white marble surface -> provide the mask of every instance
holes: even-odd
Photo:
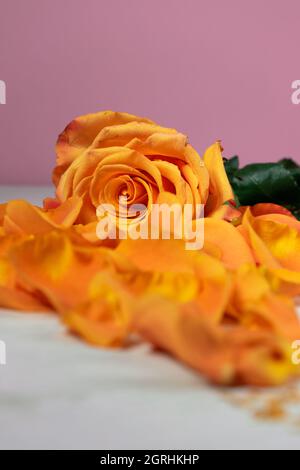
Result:
[[[0,367],[0,449],[211,449],[298,449],[300,442],[300,431],[281,423],[269,423],[254,419],[248,411],[229,404],[223,393],[203,383],[199,376],[166,356],[155,354],[146,346],[123,352],[95,349],[67,336],[55,315],[23,314],[0,310],[0,340],[5,341],[7,350],[7,364]],[[0,188],[0,199],[27,197],[36,202],[49,193],[44,189]]]
[[[29,201],[34,204],[42,205],[42,202],[44,198],[49,196],[52,197],[54,196],[54,191],[53,186],[49,185],[39,186],[26,186],[18,185],[20,186],[4,185],[0,185],[0,204],[9,201],[7,200],[25,199]]]

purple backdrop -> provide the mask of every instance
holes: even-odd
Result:
[[[300,1],[294,0],[146,0],[0,0],[0,79],[5,81],[7,86],[7,105],[0,105],[0,183],[44,183],[50,181],[50,172],[54,162],[54,145],[57,135],[74,116],[99,110],[112,109],[148,116],[164,125],[171,126],[188,133],[191,143],[201,152],[216,139],[222,139],[226,156],[238,152],[243,162],[271,160],[290,155],[299,161],[300,107],[291,103],[291,82],[300,78],[299,62],[300,46]]]

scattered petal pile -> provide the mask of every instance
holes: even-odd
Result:
[[[77,118],[60,134],[56,148],[57,162],[53,175],[57,196],[45,199],[43,209],[21,199],[0,205],[0,307],[33,312],[54,311],[70,331],[96,347],[127,347],[143,339],[198,371],[213,383],[225,385],[243,384],[265,386],[278,385],[299,376],[299,367],[292,362],[292,342],[300,337],[300,326],[296,312],[295,300],[300,294],[300,222],[285,208],[271,203],[245,207],[235,207],[233,192],[224,167],[220,143],[216,142],[204,153],[203,160],[188,142],[186,136],[173,129],[164,128],[149,120],[128,114],[106,111]],[[186,251],[185,240],[98,240],[96,229],[98,221],[97,208],[100,204],[113,204],[118,211],[118,202],[121,195],[126,197],[126,205],[144,204],[151,213],[152,204],[163,203],[192,204],[196,218],[196,206],[201,203],[205,206],[204,232],[205,236],[203,249],[195,251]]]

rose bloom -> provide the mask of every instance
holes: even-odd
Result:
[[[195,210],[197,204],[203,204],[205,208],[205,215],[210,215],[226,201],[233,198],[232,190],[227,178],[223,163],[220,143],[217,142],[206,151],[203,160],[189,143],[187,136],[173,129],[162,127],[148,119],[124,113],[106,111],[79,117],[71,122],[59,137],[56,148],[57,164],[53,174],[53,179],[56,186],[56,194],[59,204],[65,203],[71,196],[82,199],[82,207],[75,224],[81,224],[86,232],[95,233],[95,225],[97,221],[96,210],[100,204],[111,204],[118,209],[120,197],[124,197],[128,208],[135,204],[144,204],[150,211],[152,204],[171,201],[181,205],[192,204]],[[46,209],[53,207],[53,201],[48,200],[45,205]]]

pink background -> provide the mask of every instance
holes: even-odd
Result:
[[[226,155],[239,154],[243,163],[254,161],[275,160],[289,154],[299,161],[300,106],[291,103],[291,82],[300,78],[299,62],[300,52],[300,0],[107,0],[0,0],[0,78],[7,83],[7,105],[0,105],[0,183],[45,183],[50,181],[50,172],[54,162],[54,145],[57,135],[74,116],[99,110],[112,109],[148,116],[164,125],[171,126],[188,133],[191,143],[201,152],[216,139],[222,139]]]

